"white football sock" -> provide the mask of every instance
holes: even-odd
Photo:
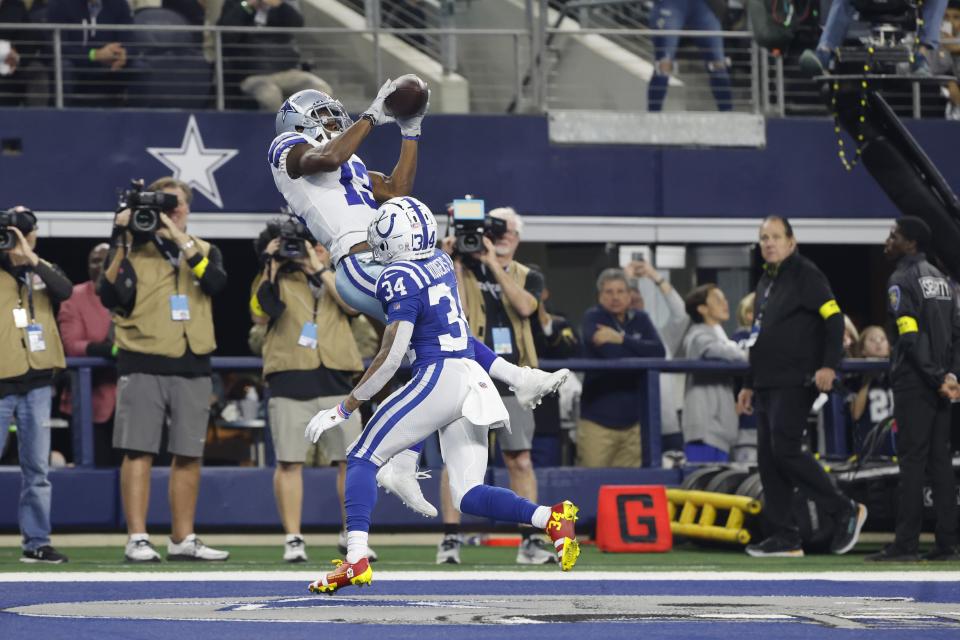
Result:
[[[552,510],[550,507],[540,505],[535,511],[531,519],[531,525],[538,529],[546,529]]]
[[[495,379],[504,382],[513,387],[519,387],[523,370],[522,368],[510,363],[501,357],[497,357],[492,364],[489,371],[490,375]]]
[[[362,531],[347,531],[347,547],[346,562],[352,564],[357,562],[367,556],[368,546],[368,532]]]

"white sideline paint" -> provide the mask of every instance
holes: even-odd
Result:
[[[609,572],[587,571],[580,572],[472,571],[456,572],[376,571],[374,582],[495,581],[542,582],[585,581],[649,582],[654,581],[765,581],[784,582],[816,580],[846,582],[960,582],[960,571],[928,571],[798,572],[790,573],[693,571],[685,572]],[[96,572],[32,573],[28,572],[0,573],[0,583],[34,582],[55,583],[86,582],[207,582],[220,581],[229,582],[304,581],[309,582],[316,579],[317,571],[305,572],[273,571],[249,571],[185,572]]]

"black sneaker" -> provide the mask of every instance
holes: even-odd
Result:
[[[791,537],[783,535],[773,535],[759,543],[746,546],[746,553],[753,557],[784,557],[799,558],[805,556],[800,542],[799,537]]]
[[[53,547],[49,545],[45,545],[33,550],[23,550],[20,561],[24,563],[35,563],[60,564],[68,562],[68,558],[59,552]]]
[[[894,544],[889,544],[879,551],[865,556],[865,561],[872,562],[916,562],[920,559],[917,553],[905,551]]]
[[[955,561],[960,560],[960,555],[956,547],[946,547],[936,546],[926,553],[921,555],[921,559],[925,561]]]
[[[856,544],[859,538],[861,530],[867,518],[867,509],[865,505],[851,501],[850,506],[838,515],[837,528],[830,547],[832,553],[839,555],[849,552]]]

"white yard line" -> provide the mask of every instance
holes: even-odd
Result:
[[[589,571],[562,573],[507,571],[420,572],[414,571],[384,571],[375,572],[375,579],[382,582],[487,581],[557,582],[572,581],[606,581],[629,582],[672,581],[769,581],[782,582],[818,580],[844,582],[960,582],[960,571],[942,571],[796,572],[790,573],[694,571],[658,572],[609,572]],[[212,572],[122,572],[0,573],[0,583],[37,582],[61,583],[80,582],[266,582],[271,581],[309,582],[317,578],[318,572],[232,571]]]

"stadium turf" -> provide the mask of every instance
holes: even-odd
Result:
[[[949,562],[887,563],[865,563],[864,555],[878,549],[879,545],[863,544],[845,556],[812,555],[799,559],[779,558],[753,559],[736,550],[714,550],[685,545],[663,554],[630,554],[602,553],[592,546],[585,546],[575,570],[660,571],[738,571],[781,572],[866,571],[957,570],[960,563]],[[167,562],[129,565],[122,561],[123,549],[116,547],[73,547],[64,549],[71,561],[63,565],[27,565],[19,562],[20,550],[12,547],[0,547],[0,572],[137,571],[296,571],[327,568],[331,559],[340,557],[334,547],[316,546],[309,548],[310,562],[291,565],[280,561],[281,549],[277,546],[236,546],[228,548],[232,554],[230,560],[222,563],[198,562]],[[463,565],[436,565],[434,561],[436,550],[434,546],[385,545],[376,547],[381,559],[374,565],[376,569],[406,571],[434,570],[443,572],[517,570],[515,548],[465,546],[462,550]],[[558,571],[555,565],[522,567],[522,571]]]

